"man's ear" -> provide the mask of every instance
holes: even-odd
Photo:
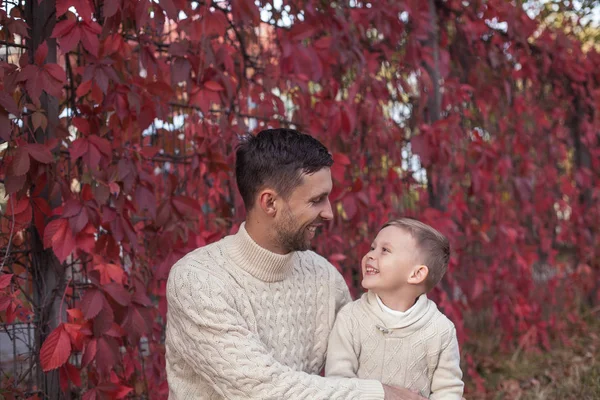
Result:
[[[278,197],[276,192],[271,189],[263,189],[259,194],[258,200],[258,204],[261,209],[266,215],[274,217],[277,211],[277,205],[278,205],[276,201]]]
[[[425,265],[419,265],[415,267],[414,267],[410,274],[408,279],[408,283],[415,284],[420,284],[424,283],[427,278],[429,271],[427,266]]]

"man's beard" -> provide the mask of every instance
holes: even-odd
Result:
[[[275,239],[284,251],[290,252],[295,251],[304,251],[310,249],[310,241],[306,237],[306,226],[302,226],[298,229],[295,219],[290,210],[286,210],[283,220],[275,225],[276,236]]]

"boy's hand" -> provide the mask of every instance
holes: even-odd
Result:
[[[386,385],[383,385],[384,393],[384,400],[426,400],[426,399],[415,393],[409,390],[404,388],[394,387]]]

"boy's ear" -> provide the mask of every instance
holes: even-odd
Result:
[[[415,284],[420,284],[424,283],[428,275],[429,271],[427,266],[425,265],[419,265],[415,267],[414,267],[410,274],[408,279],[408,283]]]
[[[270,189],[265,189],[259,193],[258,204],[264,213],[270,216],[275,216],[277,210],[276,203],[277,196],[276,192]]]

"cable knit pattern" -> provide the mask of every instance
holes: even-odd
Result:
[[[419,392],[421,396],[439,400],[443,399],[458,400],[462,398],[464,385],[460,368],[460,355],[454,324],[438,310],[436,304],[424,295],[420,296],[410,314],[405,316],[395,316],[383,310],[378,303],[375,295],[370,292],[364,294],[360,299],[347,305],[339,312],[329,340],[326,367],[326,376],[332,376],[352,378],[375,379],[385,384],[402,387]]]
[[[170,400],[205,399],[383,399],[383,389],[381,383],[372,380],[328,378],[318,376],[324,364],[327,342],[337,311],[351,300],[344,280],[334,267],[323,258],[310,251],[278,255],[261,248],[250,238],[243,223],[239,232],[220,241],[191,252],[173,266],[167,284],[168,316],[166,338],[166,364]]]

